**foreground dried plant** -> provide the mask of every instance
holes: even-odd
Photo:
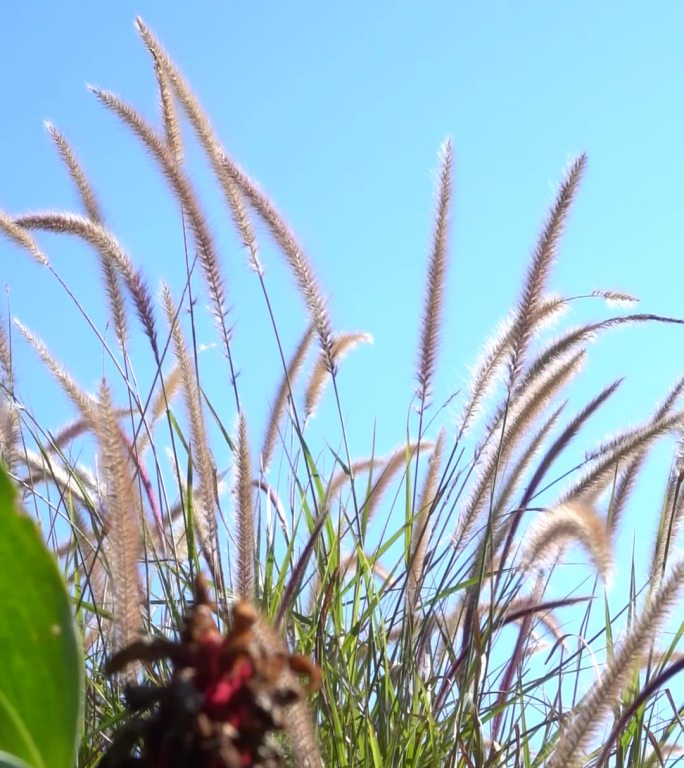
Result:
[[[111,658],[107,665],[109,674],[119,672],[135,660],[149,664],[165,659],[171,660],[173,669],[170,679],[160,686],[127,686],[126,702],[132,711],[139,713],[114,735],[114,739],[99,764],[100,768],[120,768],[124,766],[192,768],[274,768],[282,763],[283,755],[272,735],[285,729],[291,708],[303,700],[306,692],[295,675],[302,674],[308,678],[307,691],[315,690],[319,683],[319,670],[304,656],[290,655],[249,601],[240,601],[233,606],[230,632],[222,637],[211,615],[214,608],[203,579],[197,579],[194,604],[184,619],[179,643],[163,639],[138,640],[125,647]]]

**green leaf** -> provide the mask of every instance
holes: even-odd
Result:
[[[27,763],[12,755],[0,751],[0,768],[30,768]]]
[[[46,549],[35,523],[19,509],[12,484],[4,469],[0,466],[0,766],[27,766],[31,768],[74,768],[82,718],[83,696],[83,665],[67,592],[54,558]]]

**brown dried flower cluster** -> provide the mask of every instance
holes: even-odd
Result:
[[[199,577],[196,588],[196,601],[185,619],[179,642],[162,639],[136,641],[110,659],[106,671],[114,674],[136,660],[147,664],[168,658],[174,668],[170,679],[164,686],[132,685],[126,686],[126,702],[134,717],[117,733],[98,768],[274,768],[282,763],[282,752],[272,734],[284,729],[289,706],[303,700],[306,692],[316,689],[319,683],[319,669],[306,657],[289,654],[283,645],[277,648],[263,642],[263,619],[249,602],[240,601],[233,607],[231,628],[227,635],[221,635],[212,615],[215,609],[203,580]],[[308,679],[306,687],[299,683],[299,673]]]

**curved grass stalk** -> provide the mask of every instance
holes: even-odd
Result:
[[[321,353],[309,378],[304,399],[305,422],[313,415],[319,403],[330,374],[328,357],[325,353]],[[370,334],[361,332],[350,332],[336,335],[333,342],[333,350],[334,358],[337,364],[351,351],[362,343],[372,343],[373,338]]]
[[[265,437],[260,455],[262,471],[266,471],[271,460],[275,446],[279,424],[285,411],[288,399],[293,385],[303,365],[306,354],[313,338],[314,330],[313,326],[309,326],[301,339],[288,363],[272,405]]]

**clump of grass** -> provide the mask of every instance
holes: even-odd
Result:
[[[136,24],[155,69],[162,122],[161,131],[121,98],[95,87],[92,93],[141,142],[178,203],[187,243],[185,284],[175,293],[164,283],[157,303],[141,270],[106,224],[95,186],[65,137],[49,124],[47,128],[78,192],[83,212],[0,213],[0,231],[54,277],[101,343],[112,376],[92,398],[31,330],[14,324],[74,405],[76,420],[60,431],[43,423],[24,402],[12,358],[13,332],[0,332],[0,368],[5,396],[0,424],[1,453],[43,525],[72,589],[87,652],[86,730],[78,768],[96,766],[123,712],[120,686],[103,675],[107,657],[140,633],[158,637],[178,632],[198,573],[205,573],[216,591],[218,619],[225,626],[236,598],[248,599],[277,629],[263,621],[263,643],[311,655],[321,669],[321,689],[307,703],[293,703],[287,722],[292,765],[532,766],[654,764],[659,755],[677,753],[679,714],[667,709],[666,681],[682,667],[674,646],[658,647],[655,634],[678,595],[683,566],[669,563],[681,516],[682,380],[640,425],[627,427],[591,450],[570,474],[560,468],[587,424],[618,389],[619,380],[601,388],[585,406],[573,411],[571,393],[596,336],[619,325],[682,322],[648,313],[610,315],[548,336],[548,323],[577,301],[632,303],[634,297],[608,288],[577,297],[550,294],[548,281],[588,159],[582,154],[568,167],[541,231],[515,307],[475,367],[470,388],[459,396],[457,418],[432,404],[448,266],[454,152],[449,139],[442,145],[417,354],[415,412],[396,437],[402,442],[389,457],[351,455],[337,373],[345,353],[371,336],[336,331],[313,263],[272,201],[227,152],[183,74],[140,19]],[[202,207],[185,151],[184,118],[205,153],[262,295],[283,372],[272,385],[271,408],[259,453],[239,376],[233,335],[250,331],[231,322],[224,259]],[[620,518],[653,445],[669,435],[680,442],[664,496],[641,608],[636,575],[616,615],[598,579],[567,584],[561,547],[588,552],[587,573],[604,577],[615,551]],[[41,230],[76,237],[93,247],[99,261],[108,315],[117,342],[114,348],[35,240]],[[303,334],[292,350],[283,342],[256,232],[266,228],[304,303]],[[225,398],[211,399],[197,337],[204,320],[195,297],[207,295],[225,364]],[[326,442],[318,446],[308,420],[326,395],[334,400],[338,419],[326,425]],[[160,659],[137,673],[154,683],[169,679],[169,667]],[[233,469],[233,515],[224,513],[221,486]],[[189,252],[195,253],[201,269],[195,274]],[[314,338],[320,351],[311,359]]]

